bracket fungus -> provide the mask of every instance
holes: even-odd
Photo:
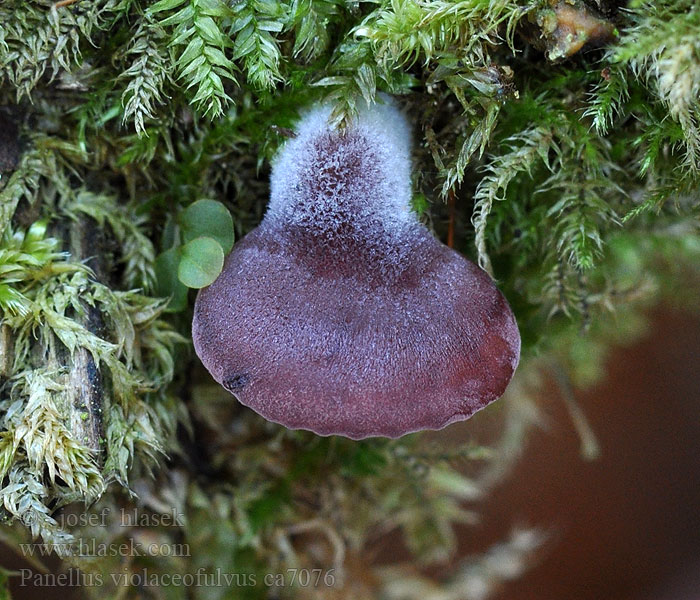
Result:
[[[273,163],[270,202],[262,223],[235,245],[215,283],[199,291],[194,311],[193,338],[197,354],[217,382],[265,418],[294,429],[307,429],[322,435],[338,434],[357,439],[373,436],[396,437],[422,429],[439,429],[455,421],[465,419],[502,395],[519,361],[520,335],[508,303],[483,270],[437,240],[411,211],[410,130],[400,111],[387,101],[364,110],[345,130],[338,131],[327,124],[331,109],[321,105],[306,114]]]

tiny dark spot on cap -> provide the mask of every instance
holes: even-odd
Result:
[[[222,384],[228,391],[233,392],[237,391],[241,389],[247,385],[250,380],[250,373],[241,373],[228,377],[223,380]]]

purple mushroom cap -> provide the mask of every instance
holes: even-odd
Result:
[[[506,300],[484,271],[433,237],[410,209],[410,130],[400,111],[388,103],[365,110],[342,133],[328,126],[329,108],[312,109],[299,123],[296,137],[287,142],[273,164],[270,205],[262,223],[236,244],[216,282],[199,292],[194,311],[193,338],[197,354],[217,382],[262,416],[291,428],[307,429],[322,435],[338,434],[357,439],[373,436],[397,437],[417,430],[437,429],[468,417],[502,395],[519,361],[520,339],[517,325]]]

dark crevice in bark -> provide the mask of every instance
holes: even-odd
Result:
[[[69,426],[76,439],[94,452],[99,465],[104,463],[103,442],[104,435],[103,418],[103,409],[106,394],[104,378],[92,354],[86,348],[77,348],[71,357],[63,355],[60,360],[69,368],[67,383],[68,395]],[[90,217],[81,217],[63,229],[62,234],[74,261],[82,262],[91,269],[97,281],[102,281],[108,271],[104,258],[105,239],[102,231]],[[100,310],[86,302],[81,302],[82,313],[71,315],[93,334],[104,338],[104,321]]]

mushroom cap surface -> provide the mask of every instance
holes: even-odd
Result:
[[[468,417],[502,395],[519,361],[520,335],[508,303],[484,271],[434,238],[409,209],[410,179],[407,126],[396,109],[386,105],[369,111],[343,134],[325,126],[328,110],[318,109],[300,123],[298,136],[286,144],[273,168],[271,204],[263,222],[236,244],[216,282],[198,293],[193,320],[193,337],[196,353],[217,382],[265,418],[291,428],[307,429],[322,435],[338,434],[357,439],[373,436],[396,437],[422,429],[437,429]]]

